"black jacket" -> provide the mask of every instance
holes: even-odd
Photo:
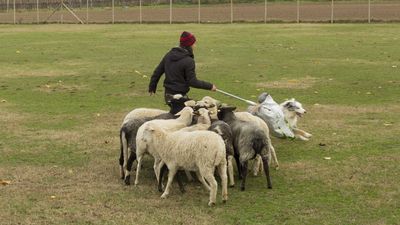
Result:
[[[190,50],[183,48],[179,47],[175,47],[170,50],[163,58],[162,60],[155,70],[151,78],[149,86],[149,92],[155,92],[159,81],[163,73],[167,74],[164,81],[165,92],[172,94],[186,94],[190,89],[189,87],[211,90],[213,84],[203,81],[196,79],[195,66],[195,62],[193,58],[193,54]]]

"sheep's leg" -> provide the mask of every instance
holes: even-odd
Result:
[[[196,171],[196,176],[197,174],[198,179],[203,185],[207,191],[210,191],[211,190],[209,185],[207,183],[204,178],[200,173],[199,171]]]
[[[216,179],[215,181],[214,173],[215,172],[210,169],[206,169],[208,170],[204,173],[202,171],[200,172],[205,178],[210,185],[210,199],[208,205],[210,206],[214,206],[216,202],[216,197],[218,186]]]
[[[154,164],[153,168],[156,176],[157,181],[159,181],[160,176],[160,172],[161,168],[165,165],[163,161],[162,160],[155,157],[154,158]]]
[[[169,194],[171,185],[175,175],[177,171],[177,168],[173,166],[172,165],[169,169],[168,177],[168,181],[164,192],[161,197],[162,199],[167,198],[167,197]]]
[[[158,188],[159,192],[163,192],[163,180],[165,173],[167,170],[168,169],[166,165],[164,164],[161,169],[160,171],[160,175],[158,183]]]
[[[256,158],[254,159],[253,170],[253,175],[256,176],[257,176],[259,171],[260,171],[261,163],[261,156],[257,154]]]
[[[139,181],[139,176],[141,168],[142,160],[143,159],[143,155],[139,156],[138,155],[137,162],[137,167],[136,174],[135,183],[133,184],[138,185]]]
[[[222,193],[222,197],[223,203],[227,203],[226,202],[228,199],[227,181],[227,163],[225,159],[224,161],[226,162],[222,162],[220,163],[222,164],[218,165],[218,169],[219,175],[221,179]]]
[[[180,191],[182,192],[180,193],[185,193],[185,191],[183,183],[181,177],[181,173],[179,173],[179,170],[176,176],[176,179],[178,183]]]
[[[247,175],[248,161],[246,161],[242,163],[241,166],[242,179],[241,184],[241,191],[244,191],[245,189],[245,184]]]
[[[272,189],[272,185],[269,171],[268,158],[267,156],[263,156],[262,159],[264,166],[264,170],[267,180],[268,188],[271,189]]]
[[[136,157],[136,156],[135,152],[131,152],[131,155],[130,153],[129,158],[127,162],[126,171],[128,171],[127,175],[124,180],[126,185],[130,185],[130,176],[132,169],[133,162],[135,161]]]
[[[230,155],[229,157],[228,155],[227,166],[229,178],[229,185],[230,187],[234,187],[235,184],[234,179],[233,161],[233,156]]]
[[[129,156],[129,150],[127,141],[125,132],[121,131],[120,135],[121,143],[121,149],[123,158],[123,162],[122,169],[120,169],[124,171],[125,172],[121,172],[124,174],[125,182],[126,184],[127,182],[127,177],[130,175],[128,170],[127,169],[127,164]],[[128,179],[128,184],[129,182],[129,177]]]
[[[190,171],[185,170],[185,173],[187,178],[189,182],[192,182],[193,181],[193,177],[191,175]]]
[[[124,180],[125,176],[124,169],[123,164],[124,166],[124,158],[123,151],[122,142],[122,138],[121,141],[121,148],[119,161],[120,169],[120,175],[122,180]]]
[[[242,179],[242,170],[240,161],[239,156],[240,155],[235,154],[234,156],[237,166],[238,173],[239,179]]]
[[[279,168],[279,164],[276,154],[275,150],[271,143],[269,143],[269,147],[272,154],[272,157],[274,158],[272,158],[275,164],[275,169],[278,170]],[[269,159],[271,159],[270,156]],[[260,164],[262,165],[261,162]]]

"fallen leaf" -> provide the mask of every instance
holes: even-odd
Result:
[[[314,91],[315,94],[318,94],[318,91]]]
[[[52,199],[55,199],[57,197],[53,195],[49,197]]]
[[[0,101],[3,103],[8,102],[4,99]]]
[[[330,160],[332,158],[330,157],[324,157],[325,160]]]
[[[5,180],[0,180],[0,184],[5,186],[11,184],[11,181]]]
[[[18,50],[15,52],[18,54],[22,53]]]
[[[96,116],[99,117],[100,117],[100,113],[97,113]]]

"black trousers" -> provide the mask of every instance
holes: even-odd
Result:
[[[170,111],[168,111],[172,114],[175,114],[182,110],[185,106],[185,104],[184,103],[189,100],[190,100],[186,94],[181,94],[183,97],[179,99],[175,99],[173,98],[174,94],[171,94],[166,92],[164,93],[164,97],[166,104],[170,107]]]

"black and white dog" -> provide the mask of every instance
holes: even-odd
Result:
[[[299,139],[304,141],[308,141],[311,136],[312,138],[312,134],[298,128],[297,126],[298,118],[302,117],[305,113],[306,115],[306,110],[303,108],[301,103],[292,98],[292,99],[285,101],[282,103],[280,105],[284,114],[286,120],[289,126],[289,127],[293,132],[296,138],[300,138]]]

